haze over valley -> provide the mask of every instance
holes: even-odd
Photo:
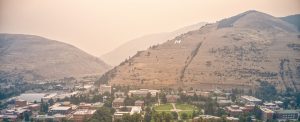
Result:
[[[300,0],[295,0],[183,0],[67,0],[0,0],[0,122],[293,122],[300,121]]]

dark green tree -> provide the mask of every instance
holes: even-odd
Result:
[[[188,117],[187,113],[182,113],[181,115],[181,119],[185,120],[189,118]]]
[[[174,120],[178,120],[178,116],[177,112],[171,112],[172,116]]]
[[[109,109],[111,108],[102,107],[101,108],[100,107],[92,117],[93,118],[89,119],[89,122],[111,122],[112,120],[112,110]]]

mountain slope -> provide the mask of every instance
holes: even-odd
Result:
[[[300,30],[300,14],[295,14],[297,15],[292,15],[284,17],[279,18],[285,21],[290,23],[291,24],[295,25],[298,29],[299,32]]]
[[[267,81],[275,85],[278,89],[283,90],[287,88],[300,89],[300,37],[296,27],[278,18],[256,11],[249,11],[230,18],[224,19],[216,23],[207,25],[198,30],[192,31],[177,37],[162,44],[140,52],[130,59],[105,74],[101,77],[100,82],[106,82],[117,85],[129,85],[135,87],[149,88],[154,87],[154,88],[167,87],[171,88],[178,87],[208,89],[219,87],[223,89],[240,88],[248,89],[253,88],[259,85],[258,80],[262,80]]]
[[[132,40],[122,45],[110,52],[101,56],[101,59],[110,64],[111,65],[118,65],[127,58],[134,55],[137,51],[145,50],[151,46],[159,44],[180,35],[189,31],[196,30],[205,25],[207,23],[202,22],[200,23],[188,26],[182,28],[172,32],[160,33],[148,35]]]
[[[108,70],[110,67],[102,61],[97,58],[90,55],[82,51],[75,47],[61,42],[55,41],[40,37],[31,35],[11,34],[0,34],[0,78],[23,78],[28,81],[50,79],[57,79],[74,76],[75,77],[90,74],[101,74]]]

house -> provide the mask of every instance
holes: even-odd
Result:
[[[142,97],[146,97],[149,92],[147,89],[141,89],[139,90],[130,90],[128,93],[129,96],[133,96]]]
[[[297,121],[299,118],[300,109],[296,109],[298,110],[275,110],[275,116],[276,120],[278,120],[280,122],[284,122],[288,120],[295,121]]]
[[[195,92],[197,96],[209,97],[211,93],[209,92],[197,91]]]
[[[42,98],[43,102],[47,102],[52,99],[52,100],[56,101],[55,96],[57,96],[57,93],[50,93],[52,94],[47,94]]]
[[[72,109],[71,107],[67,106],[58,106],[56,107],[52,107],[49,112],[51,114],[49,115],[60,114],[65,115],[70,113]]]
[[[229,116],[238,116],[243,114],[243,112],[242,108],[241,108],[237,105],[232,105],[227,107],[226,108],[227,112],[231,115]]]
[[[21,99],[17,99],[15,102],[15,106],[18,107],[22,107],[27,106],[27,101]]]
[[[255,107],[255,105],[253,104],[248,104],[244,105],[244,107],[242,109],[244,113],[245,113],[253,111],[253,110]]]
[[[126,97],[124,92],[122,92],[118,91],[120,92],[115,92],[114,95],[115,98],[122,97]]]
[[[217,103],[221,106],[227,106],[232,104],[233,102],[230,100],[218,100]]]
[[[226,117],[226,122],[239,122],[239,118],[231,117]]]
[[[119,108],[120,106],[124,106],[124,104],[125,98],[115,98],[112,103],[112,107],[115,108]]]
[[[279,110],[280,108],[277,104],[269,102],[265,102],[264,104],[263,102],[263,107],[267,108],[274,111],[275,110]]]
[[[73,121],[76,122],[83,122],[87,119],[91,118],[96,111],[97,110],[83,109],[80,109],[76,110],[73,114]]]
[[[187,96],[194,96],[196,94],[194,90],[189,90],[191,91],[188,91],[184,94]]]
[[[156,95],[161,91],[158,90],[154,90],[144,89],[141,89],[137,90],[131,90],[128,92],[128,96],[130,96],[131,97],[132,96],[145,97],[149,94],[147,93],[150,93],[151,97],[156,97]]]
[[[273,118],[274,111],[273,113],[273,111],[269,109],[264,107],[260,107],[260,109],[262,113],[261,118],[263,121],[272,120]]]
[[[111,94],[111,86],[109,86],[105,84],[101,84],[99,90],[100,94],[103,94],[107,92],[107,93]]]
[[[142,112],[142,110],[141,106],[121,106],[115,111],[117,112],[115,112],[113,117],[115,118],[113,119],[122,119],[122,116],[125,114],[133,115],[134,113],[138,113],[138,114]]]
[[[241,101],[245,103],[248,103],[258,105],[262,103],[262,100],[259,99],[252,96],[241,96]]]
[[[28,104],[28,109],[32,111],[39,111],[40,109],[40,104],[30,104],[29,106]]]
[[[17,117],[18,119],[17,115],[0,115],[0,118],[1,122],[2,122],[3,119],[6,119],[10,122],[17,122]]]
[[[176,103],[177,101],[180,97],[181,96],[175,95],[166,95],[167,102],[170,103]]]
[[[67,118],[66,117],[65,115],[58,114],[54,114],[56,115],[39,115],[32,117],[32,119],[34,122],[38,121],[37,122],[41,121],[44,122],[52,121],[50,122],[61,122],[63,118]]]
[[[78,107],[78,109],[91,109],[96,110],[96,109],[101,107],[105,104],[104,103],[98,102],[96,103],[80,103]]]
[[[143,109],[144,105],[144,101],[140,100],[136,100],[138,101],[135,101],[135,106],[141,106]]]
[[[221,118],[216,116],[208,115],[199,115],[198,117],[194,117],[193,120],[193,122],[197,122],[201,120],[200,119],[204,120],[205,121],[216,121],[221,120]]]

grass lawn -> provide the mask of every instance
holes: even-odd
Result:
[[[175,105],[177,110],[178,109],[183,110],[179,112],[178,113],[181,118],[181,116],[184,112],[185,113],[187,114],[189,119],[191,118],[193,111],[197,111],[196,107],[192,105],[186,104],[181,104],[177,103]],[[167,113],[171,113],[171,111],[173,108],[171,104],[162,104],[158,106],[155,106],[154,108],[155,110],[160,113],[164,112]]]
[[[156,106],[154,108],[155,110],[160,111],[169,111],[174,108],[172,106],[171,104],[160,104],[162,105]]]
[[[184,111],[179,112],[179,116],[180,116],[184,113],[186,113],[188,116],[188,118],[192,118],[191,117],[193,113],[193,111],[197,111],[197,110],[193,105],[185,104],[176,104],[176,108]]]
[[[193,105],[185,104],[176,104],[176,108],[179,109],[184,110],[188,110],[192,111],[196,109]]]

